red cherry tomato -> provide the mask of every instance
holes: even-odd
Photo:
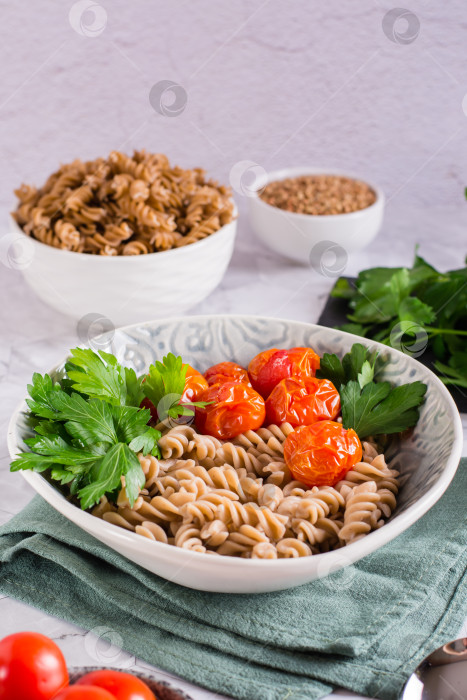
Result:
[[[276,385],[282,380],[294,376],[303,378],[313,377],[320,365],[320,357],[310,348],[298,347],[286,350],[271,349],[258,354],[250,363],[248,369],[251,384],[264,398],[268,397]]]
[[[81,685],[75,684],[68,687],[61,691],[58,695],[53,697],[53,700],[115,700],[115,696],[103,689],[96,686],[88,685]]]
[[[68,672],[64,657],[58,646],[50,639],[42,634],[31,632],[21,632],[5,637],[0,643],[0,700],[17,700],[21,699],[34,700],[50,700],[60,690],[68,684]]]
[[[292,377],[283,380],[274,388],[266,402],[267,419],[269,423],[274,423],[279,425],[284,422],[289,422],[292,426],[309,425],[320,420],[333,420],[338,416],[340,409],[340,396],[333,384],[328,380],[313,377],[301,379],[296,377]]]
[[[208,383],[201,373],[189,365],[186,365],[187,369],[185,381],[185,386],[180,402],[187,403],[201,400],[199,399],[200,395],[208,388]],[[146,396],[140,404],[140,408],[146,408],[150,410],[152,420],[157,423],[159,420],[157,409],[151,401]]]
[[[348,471],[362,459],[362,446],[357,434],[353,429],[346,429],[339,423],[332,421],[325,420],[306,426],[301,427],[290,433],[284,443],[284,458],[294,478],[310,487],[317,486],[334,486],[339,480],[343,479]]]
[[[251,386],[247,370],[234,362],[226,361],[217,364],[209,368],[204,374],[204,376],[210,386],[217,383],[234,382],[244,383]]]
[[[201,432],[222,439],[230,439],[248,430],[255,430],[263,424],[265,417],[265,404],[263,399],[254,389],[243,383],[227,382],[210,386],[204,393],[201,400],[212,403],[202,408],[196,408],[196,425]]]
[[[155,696],[143,681],[128,673],[110,670],[101,670],[88,673],[80,678],[76,683],[76,685],[82,684],[92,686],[96,686],[107,691],[114,699],[121,700],[156,700]]]
[[[187,369],[185,383],[185,388],[181,398],[181,403],[195,402],[199,401],[201,394],[208,388],[208,383],[203,375],[198,371],[189,365],[187,365]]]

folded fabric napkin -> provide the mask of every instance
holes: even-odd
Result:
[[[408,676],[431,650],[457,635],[467,612],[467,460],[462,461],[452,485],[434,508],[405,533],[354,566],[348,567],[319,581],[282,592],[257,595],[238,595],[205,593],[184,588],[149,573],[125,559],[70,523],[37,496],[28,507],[0,529],[0,591],[90,630],[102,624],[120,633],[125,650],[155,665],[215,691],[245,700],[314,700],[329,693],[338,685],[383,700],[397,698]]]

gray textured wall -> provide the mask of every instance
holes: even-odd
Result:
[[[128,151],[137,146],[168,153],[178,165],[203,165],[225,181],[234,162],[250,158],[267,169],[294,164],[327,164],[357,171],[380,183],[391,199],[390,206],[461,204],[467,176],[467,117],[461,105],[467,89],[467,25],[465,5],[461,0],[409,2],[409,14],[397,21],[390,41],[391,20],[386,19],[386,35],[381,21],[394,4],[364,0],[357,2],[300,0],[186,1],[122,0],[76,3],[60,0],[2,1],[1,6],[0,47],[2,70],[0,105],[2,132],[1,204],[7,207],[12,203],[11,189],[23,180],[39,183],[60,163],[76,157],[91,158],[118,147]],[[187,97],[186,107],[176,118],[159,115],[148,101],[152,85],[168,79],[182,85]],[[85,4],[95,8],[83,12]]]

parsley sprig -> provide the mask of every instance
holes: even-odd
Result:
[[[389,381],[376,382],[374,377],[379,368],[377,367],[378,357],[377,353],[371,351],[360,343],[356,343],[341,361],[337,355],[325,353],[322,358],[320,368],[317,373],[318,377],[331,380],[339,391],[341,400],[342,420],[344,427],[353,428],[362,439],[371,435],[399,433],[416,424],[419,417],[419,408],[423,401],[427,389],[426,385],[419,381],[393,387]]]
[[[23,452],[12,462],[11,471],[26,469],[48,473],[50,478],[69,488],[71,494],[79,499],[82,508],[86,509],[98,502],[103,495],[113,498],[124,484],[129,501],[133,505],[146,481],[136,453],[151,454],[160,457],[158,442],[162,434],[149,424],[151,417],[150,410],[139,406],[146,395],[157,406],[166,403],[168,416],[193,415],[192,405],[177,405],[184,390],[187,367],[180,358],[170,354],[149,368],[149,374],[138,377],[134,370],[122,366],[114,355],[101,351],[97,353],[90,349],[74,348],[65,367],[66,375],[57,382],[47,374],[43,375],[35,373],[28,389],[29,398],[27,402],[35,435],[25,441],[30,451]]]
[[[434,354],[433,367],[444,383],[467,388],[467,267],[443,273],[438,271],[417,254],[411,268],[394,268],[376,267],[361,272],[354,284],[343,278],[339,279],[332,292],[332,296],[346,300],[348,304],[347,323],[340,329],[397,347],[404,347],[408,353],[429,350]]]

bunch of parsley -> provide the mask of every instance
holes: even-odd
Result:
[[[47,473],[51,479],[68,486],[70,493],[78,498],[84,510],[97,503],[105,493],[112,498],[118,493],[123,481],[129,501],[133,505],[146,480],[136,453],[151,454],[160,457],[158,441],[162,433],[149,425],[151,414],[149,409],[139,407],[145,396],[157,407],[163,403],[165,416],[192,415],[194,410],[188,405],[179,403],[184,389],[187,366],[182,364],[182,358],[170,354],[149,368],[149,374],[138,377],[132,369],[122,366],[113,355],[100,351],[96,353],[90,349],[74,348],[65,367],[66,375],[56,383],[49,375],[34,374],[32,384],[28,385],[30,421],[36,435],[25,441],[31,451],[21,453],[11,465],[11,471],[26,469]]]
[[[412,347],[419,352],[426,349],[432,352],[435,358],[434,367],[443,382],[467,388],[467,268],[441,273],[416,254],[412,268],[373,268],[361,272],[354,284],[343,278],[339,279],[332,292],[332,296],[347,300],[349,309],[347,316],[349,323],[341,326],[342,330],[373,339],[399,348],[404,345],[409,354]]]
[[[373,435],[400,433],[416,424],[419,417],[419,408],[423,401],[427,388],[425,384],[419,381],[393,387],[388,381],[375,381],[376,374],[382,369],[383,365],[376,352],[371,351],[360,343],[356,343],[341,361],[337,355],[325,353],[321,360],[321,364],[316,376],[330,380],[339,391],[341,402],[342,421],[345,428],[353,428],[361,439]]]

